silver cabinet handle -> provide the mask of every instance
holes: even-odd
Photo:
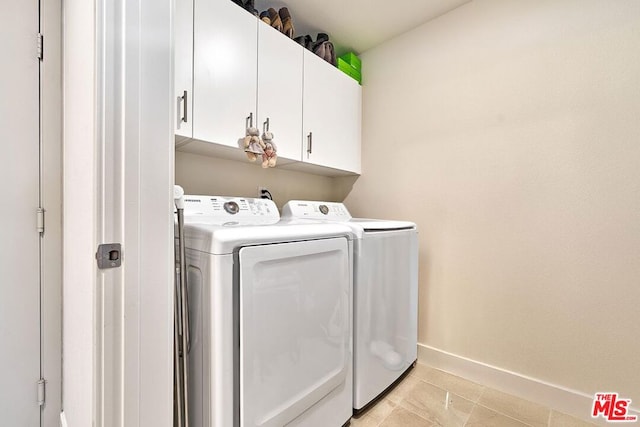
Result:
[[[269,131],[269,118],[267,117],[265,122],[263,124],[263,133],[266,133],[264,132]]]
[[[177,129],[181,129],[181,124],[182,122],[186,123],[188,119],[188,93],[185,89],[182,96],[177,96]],[[183,105],[184,114],[181,116],[180,111],[181,113],[181,105]]]
[[[308,146],[307,153],[310,154],[312,153],[312,132],[309,132],[308,137],[307,135],[308,141]]]
[[[253,114],[251,111],[248,117],[247,115],[246,122],[246,128],[254,127],[253,126]]]
[[[188,92],[185,90],[183,93],[184,113],[182,120],[186,123],[188,122]]]

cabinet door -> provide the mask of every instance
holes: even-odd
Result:
[[[175,42],[174,46],[175,58],[174,70],[175,74],[176,112],[175,111],[176,123],[175,134],[179,136],[192,138],[192,101],[193,89],[192,85],[193,73],[193,0],[176,0],[175,5]]]
[[[253,125],[256,126],[257,54],[257,31],[258,19],[246,11],[230,1],[195,0],[194,21],[194,55],[193,138],[232,147],[238,147],[238,139],[245,136],[248,116],[252,118]]]
[[[303,161],[314,164],[356,173],[360,173],[361,108],[361,86],[354,80],[311,52],[304,50],[303,128],[304,132],[303,153]]]
[[[300,161],[302,157],[302,87],[303,47],[285,36],[281,33],[260,21],[258,36],[258,116],[261,127],[268,118],[270,131],[274,133],[274,138],[278,151],[278,156]]]

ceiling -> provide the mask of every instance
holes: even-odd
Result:
[[[321,32],[328,33],[339,55],[349,50],[359,54],[392,38],[471,1],[472,0],[408,0],[386,1],[356,0],[255,0],[255,6],[260,12],[272,6],[277,10],[284,6],[288,7],[296,30],[296,35],[311,34],[315,41],[316,33]]]

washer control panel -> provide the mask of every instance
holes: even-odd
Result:
[[[184,195],[185,207],[184,215],[187,221],[209,222],[213,224],[231,225],[250,224],[272,224],[280,221],[280,216],[276,205],[272,200],[253,198],[244,198],[216,196]]]
[[[345,205],[341,203],[332,202],[310,201],[304,201],[294,200],[286,203],[282,209],[282,219],[313,219],[339,221],[347,221],[352,218]]]

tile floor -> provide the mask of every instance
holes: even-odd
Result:
[[[351,427],[425,427],[432,426],[455,427],[459,426],[476,427],[482,426],[497,427],[581,427],[594,425],[543,406],[466,380],[424,365],[418,364],[403,381],[373,407],[359,417],[351,419]]]

